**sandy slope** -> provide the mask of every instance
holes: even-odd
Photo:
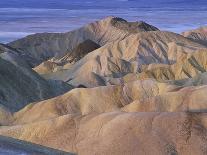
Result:
[[[87,25],[77,30],[71,32],[65,33],[46,33],[31,35],[25,38],[9,43],[11,47],[18,49],[23,53],[31,56],[36,62],[31,64],[36,65],[49,58],[66,53],[68,50],[72,50],[79,44],[89,39],[100,45],[104,45],[111,42],[124,38],[130,34],[139,32],[144,31],[154,31],[158,29],[153,26],[146,24],[148,23],[140,22],[129,23],[121,18],[109,17],[104,19]]]
[[[122,40],[107,44],[96,50],[88,54],[82,59],[72,66],[66,67],[61,70],[51,73],[45,75],[43,76],[49,79],[55,79],[62,80],[76,86],[80,85],[84,85],[87,87],[92,87],[97,86],[97,82],[100,79],[104,79],[102,85],[106,85],[107,79],[112,78],[121,78],[127,74],[132,73],[140,74],[139,75],[140,78],[147,78],[147,77],[164,80],[169,80],[180,79],[185,78],[191,76],[195,76],[199,72],[203,72],[197,68],[199,68],[199,63],[202,63],[200,68],[206,68],[205,64],[206,52],[206,47],[185,38],[180,35],[169,32],[165,32],[158,31],[154,32],[144,32],[131,35]],[[160,75],[151,76],[148,72],[151,70],[155,71],[155,69],[162,70]],[[192,60],[195,65],[188,62],[192,57],[196,59]],[[186,64],[184,68],[179,67],[182,64]],[[165,77],[163,72],[169,72]],[[198,58],[200,62],[197,64]],[[93,74],[98,76],[90,76]]]
[[[1,129],[0,133],[9,136],[21,139],[26,140],[56,148],[68,151],[76,152],[78,154],[99,154],[103,155],[108,154],[151,154],[159,155],[172,154],[199,154],[203,155],[206,154],[206,113],[186,113],[182,112],[174,113],[135,113],[113,112],[111,113],[95,114],[79,117],[81,116],[66,115],[56,118],[43,121],[26,124],[19,126],[14,126],[3,129]]]
[[[26,58],[21,55],[28,50],[37,63],[45,61],[34,69],[47,79],[58,79],[78,87],[59,96],[34,103],[30,102],[25,103],[25,107],[15,112],[11,112],[8,108],[0,107],[0,134],[62,150],[76,153],[82,155],[138,155],[146,154],[151,155],[175,155],[179,154],[184,155],[194,154],[205,155],[207,151],[207,98],[206,94],[207,88],[207,77],[206,73],[207,65],[207,47],[194,39],[170,32],[154,31],[156,28],[145,23],[141,22],[130,23],[118,18],[109,17],[103,20],[95,22],[75,31],[64,34],[38,34],[30,36],[9,44],[16,48],[21,48],[18,57],[2,56],[0,71],[4,71],[8,77],[2,80],[13,78],[7,87],[11,87],[11,92],[15,90],[14,87],[18,81],[20,90],[35,96],[36,88],[34,83],[39,82],[38,78],[46,81],[31,69]],[[31,82],[29,86],[28,81],[22,74],[29,75]],[[23,81],[19,81],[15,78],[14,73],[19,75]],[[14,106],[20,102],[9,103],[4,104]],[[0,86],[0,92],[6,88]],[[60,89],[57,84],[54,89]],[[42,89],[48,92],[52,89]],[[31,77],[35,73],[36,79]],[[28,64],[27,68],[22,64]],[[22,62],[18,61],[20,56]]]

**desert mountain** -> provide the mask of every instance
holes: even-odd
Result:
[[[122,154],[173,155],[179,154],[184,155],[194,154],[205,155],[207,151],[207,98],[206,94],[207,88],[207,46],[196,39],[170,32],[160,31],[156,28],[143,22],[128,22],[122,19],[114,17],[110,17],[103,20],[95,22],[72,32],[56,34],[38,34],[29,36],[6,45],[0,45],[0,61],[0,134],[57,149],[82,155],[118,155]],[[29,59],[36,61],[28,63]],[[70,90],[72,84],[75,88]],[[31,69],[31,64],[36,67]]]
[[[163,65],[157,64],[159,65],[153,64],[145,67],[144,71],[143,71],[139,74],[139,78],[141,79],[150,78],[154,78],[160,81],[167,80],[181,80],[187,78],[191,78],[199,74],[204,73],[205,73],[207,69],[206,62],[206,57],[207,51],[204,47],[203,49],[198,49],[191,53],[185,53],[181,54],[178,60],[174,64],[170,65]]]
[[[113,17],[109,17],[107,18],[87,25],[77,30],[71,32],[63,33],[46,33],[31,35],[25,38],[9,43],[9,46],[19,50],[22,53],[31,56],[36,62],[31,65],[35,66],[46,60],[55,56],[63,55],[69,51],[71,51],[75,48],[81,43],[87,40],[90,40],[102,46],[110,42],[114,42],[114,41],[122,39],[131,34],[144,31],[154,31],[158,30],[157,28],[148,24],[144,22],[128,22],[124,19]]]
[[[203,86],[182,88],[178,86],[164,83],[159,83],[154,80],[145,80],[143,81],[136,81],[128,83],[122,86],[111,86],[92,88],[83,88],[75,89],[61,96],[48,100],[31,104],[13,115],[13,121],[10,122],[11,126],[0,130],[0,134],[36,143],[63,150],[80,154],[92,154],[100,152],[102,154],[111,154],[111,150],[115,154],[119,154],[124,152],[132,154],[139,153],[141,154],[143,149],[150,154],[167,154],[165,152],[185,154],[194,153],[205,154],[201,148],[205,146],[206,142],[203,138],[206,133],[206,114],[201,112],[206,109],[206,98],[205,94],[207,87]],[[153,146],[152,148],[146,148],[146,143]],[[111,137],[115,131],[116,135]],[[127,141],[125,134],[127,134]]]
[[[101,47],[101,46],[90,40],[87,40],[77,45],[72,51],[68,51],[62,56],[58,56],[54,57],[51,59],[47,61],[45,61],[33,69],[40,74],[44,74],[54,72],[61,69],[64,69],[64,65],[65,66],[71,65],[70,66],[78,61],[86,55],[91,52]]]
[[[100,113],[116,111],[141,112],[201,112],[207,108],[207,104],[206,106],[205,103],[207,99],[204,95],[207,88],[206,86],[195,86],[183,87],[176,85],[164,83],[159,83],[153,80],[150,79],[146,80],[141,80],[130,82],[123,85],[105,86],[93,88],[83,88],[75,89],[69,92],[57,97],[47,100],[36,103],[32,103],[25,107],[25,108],[14,114],[15,122],[12,124],[22,124],[37,121],[49,119],[60,116],[70,114],[77,114],[86,115],[92,113]],[[186,96],[189,92],[190,96]],[[99,97],[102,100],[98,101]],[[49,111],[45,111],[46,108]]]
[[[113,78],[121,78],[128,74],[137,74],[139,79],[148,78],[154,78],[158,80],[174,80],[186,78],[195,76],[198,73],[205,72],[206,68],[207,67],[205,63],[206,55],[206,47],[202,45],[192,41],[180,35],[174,33],[168,32],[154,31],[156,32],[144,32],[133,34],[129,36],[124,39],[111,43],[109,43],[88,54],[83,58],[73,65],[65,64],[62,69],[58,68],[56,72],[48,73],[43,76],[46,78],[51,79],[62,80],[76,86],[81,85],[88,87],[93,87],[97,85],[101,80],[102,85],[106,85]],[[183,67],[179,67],[182,63]]]
[[[150,155],[171,154],[199,154],[204,155],[205,153],[206,141],[204,137],[206,136],[206,113],[193,113],[179,112],[175,113],[159,112],[155,113],[151,112],[134,113],[118,112],[110,112],[112,113],[92,114],[80,117],[76,115],[66,115],[43,121],[33,122],[26,124],[4,128],[1,129],[0,133],[7,136],[10,136],[21,139],[63,150],[85,155],[90,154],[113,154],[117,155],[122,154],[142,154],[146,153]]]
[[[2,44],[0,47],[1,51],[0,52],[0,105],[10,110],[11,111],[16,111],[24,107],[29,102],[33,102],[42,100],[57,96],[71,89],[71,86],[61,81],[45,80],[34,71],[33,71],[27,63],[20,57],[16,51],[14,51],[10,48],[9,47]]]
[[[207,27],[200,27],[200,28],[192,30],[187,31],[182,33],[184,36],[199,42],[203,44],[207,45]]]

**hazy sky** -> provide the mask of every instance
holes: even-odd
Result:
[[[202,26],[207,24],[207,0],[0,0],[0,42],[8,42],[33,33],[48,32],[64,32],[72,30],[82,26],[86,24],[112,15],[121,17],[131,21],[137,21],[142,20],[163,30],[171,31],[179,33],[186,30]]]
[[[80,8],[80,6],[85,7],[92,7],[90,8],[99,7],[108,7],[106,8],[120,7],[124,8],[131,7],[141,7],[166,6],[174,7],[187,6],[195,6],[193,7],[199,6],[203,6],[207,4],[207,0],[1,0],[0,3],[0,7],[21,7],[40,8]]]

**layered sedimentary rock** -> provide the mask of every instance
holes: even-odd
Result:
[[[72,65],[78,61],[86,55],[91,52],[101,47],[101,46],[90,40],[87,40],[79,44],[71,51],[67,51],[66,54],[57,56],[47,61],[45,61],[33,69],[40,74],[45,74],[53,72],[67,68]]]
[[[143,22],[128,22],[120,18],[110,17],[103,20],[95,22],[77,30],[63,34],[38,34],[27,37],[6,45],[0,45],[0,135],[7,136],[82,155],[116,155],[124,154],[171,155],[183,154],[181,155],[198,154],[205,155],[207,151],[207,98],[206,94],[207,88],[207,46],[197,38],[192,38],[169,32],[160,31],[156,28]],[[68,89],[64,89],[59,85],[53,85],[45,79],[54,80],[61,80],[65,88],[65,82],[76,88],[63,93]],[[28,63],[30,59],[36,61]],[[55,94],[60,90],[62,94]],[[35,66],[32,71],[31,66]]]
[[[116,111],[137,112],[205,112],[207,108],[206,101],[207,99],[205,95],[207,88],[206,86],[194,86],[184,87],[176,85],[165,83],[159,83],[153,80],[145,80],[141,81],[139,80],[133,82],[127,83],[123,85],[105,86],[93,88],[81,88],[75,89],[69,92],[57,97],[47,100],[36,103],[32,103],[27,106],[13,115],[15,119],[14,120],[13,124],[26,123],[48,119],[65,115],[69,114],[86,115],[92,113],[100,113]]]
[[[207,52],[207,51],[204,47],[204,49],[196,49],[193,51],[189,53],[182,53],[179,55],[179,59],[173,64],[172,65],[154,64],[149,65],[145,66],[142,72],[138,75],[140,79],[149,78],[155,78],[155,79],[163,81],[164,80],[179,80],[187,78],[191,78],[199,74],[204,73],[205,73],[207,68],[206,64]]]
[[[139,79],[146,78],[154,78],[158,80],[172,80],[185,78],[191,76],[191,77],[195,76],[198,72],[204,72],[206,67],[205,63],[206,53],[206,47],[202,45],[185,38],[180,35],[169,32],[165,32],[157,31],[155,32],[144,32],[133,34],[129,36],[122,40],[107,44],[96,50],[88,54],[82,59],[73,65],[52,73],[46,74],[43,76],[49,79],[55,79],[62,80],[76,86],[80,85],[84,85],[88,87],[98,86],[92,82],[94,81],[98,81],[94,78],[89,78],[91,74],[95,74],[102,78],[107,83],[109,78],[121,78],[129,73],[133,73],[138,74]],[[161,70],[161,75],[156,75],[160,73],[155,73],[155,78],[149,74],[150,70],[154,72]],[[167,77],[165,77],[164,72],[167,72]],[[181,64],[186,64],[182,67],[184,68],[180,67]],[[79,76],[84,75],[86,76]]]
[[[143,154],[142,150],[148,154],[163,154],[170,153],[187,154],[192,153],[205,154],[205,148],[206,142],[203,138],[207,134],[206,129],[206,115],[205,111],[206,107],[206,86],[190,87],[183,88],[175,85],[164,83],[158,83],[152,80],[137,81],[120,86],[111,86],[92,88],[83,88],[75,89],[61,96],[34,104],[30,104],[22,110],[14,114],[9,127],[0,128],[0,134],[20,139],[66,151],[73,152],[79,154],[120,154],[124,152],[127,154]]]
[[[8,50],[10,49],[2,51],[1,49],[0,58],[0,105],[10,110],[11,111],[16,111],[22,108],[30,102],[33,102],[42,100],[57,96],[73,88],[69,85],[61,81],[46,80],[44,79],[29,67],[29,65],[16,52],[16,51]],[[6,45],[4,48],[7,49]]]
[[[187,31],[182,33],[184,36],[199,42],[203,44],[207,45],[207,27],[200,27],[200,28],[192,30]]]
[[[70,51],[76,47],[81,43],[87,40],[90,40],[100,45],[104,45],[110,42],[125,38],[127,36],[133,33],[145,31],[155,31],[159,30],[155,27],[143,22],[128,22],[120,18],[112,17],[108,17],[108,18],[92,23],[72,32],[64,33],[43,33],[39,34],[31,35],[25,38],[9,43],[9,45],[18,50],[22,53],[31,56],[36,62],[31,64],[34,66],[52,57],[61,55],[67,53],[67,51]]]
[[[148,112],[140,113],[110,112],[112,113],[96,114],[92,114],[85,116],[66,115],[48,120],[4,128],[0,130],[0,133],[5,135],[10,136],[24,140],[26,140],[56,148],[77,153],[78,154],[124,154],[148,154],[152,155],[169,154],[199,154],[203,155],[206,154],[206,113],[186,113],[182,112],[174,113],[146,113]]]

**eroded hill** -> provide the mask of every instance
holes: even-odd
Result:
[[[207,151],[207,98],[206,94],[207,88],[207,46],[196,37],[183,36],[175,33],[160,31],[155,27],[143,22],[128,22],[123,19],[115,17],[109,17],[100,21],[95,22],[77,30],[62,34],[37,34],[18,40],[7,45],[2,45],[0,64],[0,93],[9,95],[5,103],[0,95],[0,109],[0,134],[31,142],[61,150],[83,155],[118,155],[123,154],[172,155],[183,154],[181,155],[198,154],[205,155]],[[59,80],[65,86],[72,86],[76,88],[50,98],[56,93],[63,88],[59,85],[51,86],[47,80]],[[36,102],[30,101],[30,97],[37,98]],[[20,108],[15,111],[11,110],[16,106]],[[29,63],[30,58],[35,62]],[[21,99],[26,102],[20,104]],[[17,93],[19,101],[15,98]]]

